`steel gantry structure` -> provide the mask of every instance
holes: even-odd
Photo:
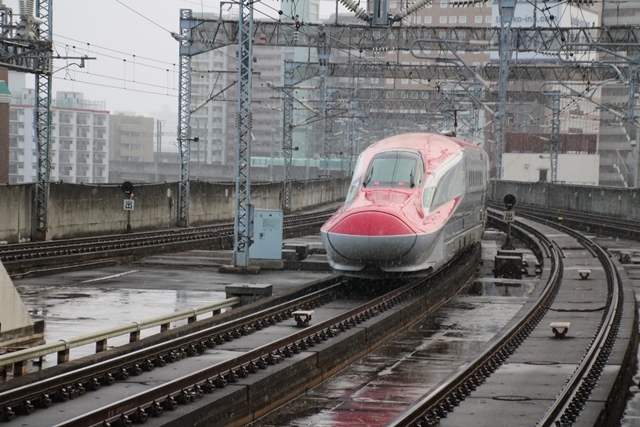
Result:
[[[438,39],[452,41],[460,44],[465,51],[499,50],[501,27],[476,27],[454,26],[450,27],[409,25],[397,26],[373,27],[367,24],[336,25],[307,23],[298,29],[292,22],[280,21],[255,21],[253,28],[255,46],[284,46],[315,47],[319,45],[319,38],[325,37],[330,47],[343,50],[371,50],[376,49],[381,52],[395,50],[409,51],[416,40],[427,39],[431,40]],[[511,37],[514,42],[513,48],[520,52],[550,52],[557,51],[570,43],[582,43],[587,42],[593,45],[607,44],[612,45],[627,44],[636,51],[640,50],[640,27],[618,26],[603,27],[525,28],[511,28]],[[193,19],[198,26],[198,32],[191,41],[195,48],[209,50],[238,44],[237,21],[233,20],[207,19]],[[627,48],[621,46],[618,50]]]
[[[615,50],[638,51],[640,47],[640,28],[621,26],[617,27],[523,28],[511,28],[509,18],[516,0],[500,0],[503,15],[501,27],[433,27],[405,25],[401,26],[364,24],[338,25],[305,23],[301,26],[285,20],[252,22],[248,35],[255,46],[280,46],[318,48],[319,63],[285,63],[283,95],[283,149],[287,160],[293,150],[291,136],[293,99],[291,94],[295,85],[312,77],[320,77],[321,85],[326,85],[326,78],[344,76],[425,79],[459,78],[461,73],[460,65],[408,66],[388,62],[335,64],[326,62],[325,56],[332,48],[354,51],[387,51],[420,49],[419,40],[446,41],[465,51],[499,51],[503,59],[498,65],[492,64],[480,67],[467,67],[474,79],[479,77],[501,89],[498,94],[506,92],[506,81],[521,79],[567,81],[572,80],[597,82],[616,77],[616,71],[605,64],[594,63],[587,66],[577,64],[525,66],[517,63],[509,64],[508,57],[510,52],[559,52],[569,46],[577,52],[591,51],[595,45],[606,44]],[[242,42],[245,15],[240,13],[240,22],[235,20],[194,18],[190,15],[181,15],[181,27],[191,28],[187,36],[189,53],[194,54],[231,45],[239,45],[239,55],[247,52]],[[329,138],[331,129],[327,119],[329,107],[326,90],[322,90],[320,96],[320,117],[325,119],[325,139]],[[497,116],[504,115],[504,97],[499,97]],[[287,181],[285,177],[284,208],[290,205]],[[239,147],[239,155],[248,154],[247,147]],[[485,93],[484,98],[492,98],[492,93]],[[245,113],[250,119],[250,110],[245,108]],[[412,52],[416,57],[421,52]]]
[[[252,0],[240,0],[239,5],[239,20],[235,24],[237,32],[235,39],[239,45],[238,54],[238,108],[236,120],[236,137],[235,176],[234,253],[233,262],[235,266],[248,267],[249,260],[251,208],[250,201],[250,178],[249,174],[251,127],[252,121],[251,110],[253,7]],[[193,43],[202,38],[202,24],[208,20],[200,18],[194,18],[191,9],[180,9],[180,34],[172,34],[180,44],[179,107],[178,138],[180,157],[180,178],[178,200],[178,226],[189,226],[189,184],[191,143],[200,139],[191,137],[191,64],[193,56],[215,49],[210,43]]]
[[[504,150],[506,110],[507,75],[508,75],[512,52],[511,45],[511,26],[517,0],[500,0],[498,5],[499,9],[500,25],[500,40],[499,44],[500,60],[498,82],[498,91],[499,103],[496,115],[496,149],[497,153],[496,164],[496,169],[497,179],[502,179],[502,154]]]

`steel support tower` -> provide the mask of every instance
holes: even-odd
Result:
[[[234,228],[234,253],[233,260],[234,266],[245,267],[249,266],[251,238],[251,225],[252,215],[250,201],[250,169],[252,114],[251,108],[252,70],[253,56],[252,52],[253,20],[253,0],[239,0],[238,51],[238,88],[237,137],[235,167],[235,205]]]
[[[552,99],[551,107],[552,111],[552,115],[550,139],[550,156],[551,182],[553,183],[557,182],[558,157],[559,147],[560,121],[560,91],[555,91],[551,93]]]
[[[293,97],[294,73],[295,67],[293,61],[285,60],[284,65],[283,110],[283,140],[282,145],[284,160],[285,170],[283,186],[283,200],[282,207],[284,213],[290,213],[291,209],[291,186],[293,139]]]
[[[500,30],[500,42],[499,46],[500,58],[500,65],[498,85],[499,101],[497,114],[496,131],[496,177],[498,180],[502,179],[503,172],[502,167],[502,159],[504,150],[506,110],[507,77],[509,73],[509,63],[511,56],[511,25],[517,0],[499,0]]]
[[[46,240],[48,223],[47,219],[49,188],[50,162],[49,154],[50,148],[50,136],[51,110],[50,101],[51,95],[52,61],[51,53],[47,53],[38,59],[42,62],[38,68],[45,71],[36,74],[35,79],[36,97],[34,109],[34,137],[37,150],[37,177],[35,191],[33,230],[32,238],[36,240]],[[53,0],[38,1],[36,3],[36,17],[42,21],[36,34],[38,41],[50,44],[52,40],[52,6]]]
[[[323,166],[323,173],[325,176],[329,176],[330,155],[331,145],[329,136],[327,126],[326,95],[327,94],[326,87],[327,67],[328,65],[330,49],[326,42],[326,38],[323,32],[319,38],[317,51],[319,67],[320,83],[319,91],[320,101],[320,109],[319,113],[321,119],[324,123],[324,144],[323,149],[324,153]]]
[[[192,11],[189,9],[181,9],[180,30],[180,63],[179,86],[179,119],[177,132],[178,134],[178,143],[180,155],[180,178],[178,194],[178,205],[177,226],[186,228],[189,224],[189,186],[190,168],[191,128],[190,124],[191,114],[190,106],[191,102],[191,60],[192,54],[189,50],[191,35],[191,27],[188,20],[192,18]]]

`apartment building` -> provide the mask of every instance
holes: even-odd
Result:
[[[237,61],[236,57],[237,45],[213,50],[191,57],[191,135],[199,140],[191,142],[191,176],[204,178],[217,175],[215,169],[228,173],[234,167],[237,138]],[[284,73],[284,60],[309,61],[309,48],[263,46],[255,45],[253,49],[252,120],[251,157],[282,157],[282,88]],[[299,19],[309,22],[317,22],[319,11],[319,0],[311,0],[304,3],[298,11]],[[294,146],[299,146],[295,154],[301,156],[312,155],[308,148],[307,127],[294,128]],[[283,3],[284,17],[292,16],[294,4]],[[297,108],[294,121],[299,122],[308,116],[310,112],[302,113]],[[312,92],[294,94],[300,99],[313,98]],[[229,13],[224,19],[233,19],[238,17]],[[205,14],[203,18],[212,19],[215,15]]]
[[[640,187],[640,157],[638,153],[639,130],[607,111],[603,111],[601,116],[599,153],[601,157],[600,171],[601,175],[600,185],[627,187]],[[640,2],[636,1],[612,0],[603,0],[602,5],[602,26],[623,26],[636,27],[640,21]],[[602,104],[613,106],[625,114],[629,100],[629,86],[623,83],[615,85],[607,85],[602,87]],[[634,99],[635,118],[639,115],[638,97],[636,92]],[[637,48],[637,44],[633,42],[628,50],[634,52]],[[603,59],[619,63],[621,58],[605,58]]]
[[[8,69],[0,67],[0,183],[9,183],[9,157],[10,153],[8,132],[7,131],[9,127],[9,116],[11,97],[7,82],[8,80]]]
[[[108,151],[109,131],[109,113],[105,107],[105,103],[85,100],[81,92],[57,92],[56,97],[51,104],[51,135],[49,156],[50,162],[50,180],[78,183],[108,183],[109,159]],[[9,78],[12,95],[9,116],[9,183],[33,182],[37,181],[38,152],[34,139],[34,113],[35,93],[33,89],[25,89],[19,75],[16,79]]]
[[[138,115],[133,112],[115,112],[109,116],[109,182],[138,181],[149,181],[148,177],[140,172],[155,162],[154,151],[154,134],[155,122],[153,118]]]
[[[367,60],[406,65],[430,65],[455,66],[460,69],[460,79],[444,78],[427,81],[419,79],[355,79],[359,86],[381,87],[397,92],[396,99],[425,99],[423,114],[407,115],[407,119],[420,123],[397,121],[394,128],[404,131],[418,129],[437,131],[452,129],[455,120],[458,125],[458,136],[484,146],[493,161],[497,158],[495,127],[492,123],[497,117],[487,111],[497,111],[498,82],[481,82],[474,78],[469,68],[484,66],[497,68],[501,64],[497,49],[467,50],[451,39],[447,43],[423,42],[420,50],[365,53]],[[551,180],[550,143],[554,100],[559,106],[559,151],[569,159],[558,164],[558,168],[578,162],[591,170],[586,178],[584,167],[573,179],[570,172],[560,174],[563,180],[594,184],[599,180],[597,145],[600,126],[598,110],[594,104],[580,97],[572,96],[573,92],[581,93],[585,88],[579,81],[575,87],[536,81],[507,81],[507,105],[503,153],[513,152],[518,154],[509,158],[510,163],[502,165],[509,170],[509,179],[538,180]],[[437,0],[402,20],[400,25],[419,26],[455,27],[462,31],[467,27],[500,27],[499,1],[469,3],[465,1]],[[597,5],[534,0],[517,3],[511,27],[598,27],[600,20],[600,11]],[[542,47],[536,52],[512,52],[511,64],[540,64],[558,59],[558,52],[546,52]],[[389,0],[389,13],[393,15],[410,6],[411,2]],[[484,99],[484,109],[472,102],[472,94],[478,99]],[[585,61],[595,58],[591,56],[579,58]],[[559,92],[558,99],[551,96],[552,92]],[[599,100],[599,92],[592,98]]]

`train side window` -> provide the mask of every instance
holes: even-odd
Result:
[[[462,185],[463,187],[463,172],[459,164],[447,171],[443,177],[439,182],[433,200],[433,205],[438,206],[463,193]]]
[[[465,173],[463,169],[464,163],[461,161],[462,157],[455,154],[452,158],[431,174],[427,180],[423,193],[423,205],[426,210],[430,211],[463,193],[465,182]]]
[[[356,164],[348,192],[345,201],[345,206],[349,205],[352,202],[356,195],[360,186],[362,171],[364,167],[364,161],[362,153],[357,159]]]

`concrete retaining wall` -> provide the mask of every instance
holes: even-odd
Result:
[[[24,184],[22,185],[0,186],[0,242],[18,243],[31,239],[31,219],[35,188],[35,184]]]
[[[555,184],[540,182],[533,183],[509,181],[491,181],[490,199],[502,203],[505,194],[514,194],[517,200],[516,209],[518,203],[535,205],[552,209],[593,213],[623,218],[639,218],[640,212],[640,188],[627,188]]]
[[[68,183],[51,183],[49,191],[48,230],[47,240],[121,233],[126,231],[129,223],[133,232],[175,227],[177,221],[178,183],[177,183],[136,184],[134,188],[135,207],[133,211],[125,211],[123,207],[125,196],[119,184],[99,185],[83,185]],[[12,243],[31,240],[31,216],[35,184],[0,186],[0,241]],[[232,220],[235,202],[235,184],[192,181],[190,185],[190,199],[189,220],[190,226],[196,226]],[[299,211],[328,203],[343,201],[351,179],[342,178],[330,180],[292,181],[291,207],[293,212]],[[251,203],[260,209],[280,209],[283,186],[281,182],[251,184]]]
[[[21,299],[3,265],[0,262],[0,301],[2,304],[2,310],[0,310],[0,333],[30,326],[34,324],[28,311],[22,302]]]
[[[99,185],[83,185],[67,183],[54,183],[50,185],[48,228],[47,239],[56,239],[111,234],[125,232],[129,220],[133,232],[175,227],[177,220],[178,182],[151,184],[136,184],[134,190],[135,208],[129,215],[123,208],[124,195],[119,184]],[[624,218],[640,218],[640,189],[507,181],[492,181],[490,189],[490,199],[500,202],[509,193],[514,194],[519,203],[536,205],[556,209],[598,213]],[[31,240],[31,222],[35,185],[31,184],[0,186],[0,242],[14,243]],[[233,183],[217,183],[192,181],[190,185],[190,200],[189,221],[191,226],[196,226],[232,220],[235,200]],[[305,181],[292,181],[291,205],[294,212],[325,204],[344,200],[351,179],[345,178]],[[280,209],[282,201],[282,182],[251,184],[251,203],[260,209]]]

